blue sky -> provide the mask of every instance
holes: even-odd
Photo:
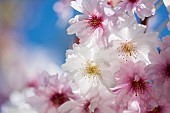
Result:
[[[33,46],[39,46],[45,48],[49,51],[49,54],[53,54],[59,61],[58,64],[62,64],[65,60],[65,53],[68,48],[70,48],[70,47],[74,40],[74,36],[70,36],[66,34],[66,29],[68,26],[62,29],[56,25],[56,22],[58,18],[56,14],[53,9],[53,6],[56,1],[57,0],[46,0],[40,1],[42,0],[36,0],[39,2],[35,2],[34,0],[31,0],[28,4],[26,11],[28,11],[27,22],[26,20],[27,24],[22,28],[21,32],[26,36],[25,40],[28,45]],[[155,31],[161,30],[159,28],[159,27],[164,20],[168,19],[168,13],[166,10],[164,5],[162,5],[158,11],[157,9],[156,16],[159,18],[153,29]],[[161,32],[159,37],[162,37],[167,35],[170,34],[170,32],[166,29],[168,28],[164,28]]]

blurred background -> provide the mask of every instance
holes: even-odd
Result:
[[[8,44],[7,40],[13,41],[14,42],[18,44],[24,48],[28,49],[31,53],[36,51],[37,49],[41,49],[46,52],[54,59],[56,63],[60,65],[64,62],[65,58],[65,53],[66,49],[70,48],[71,44],[74,43],[74,36],[70,36],[66,34],[66,29],[68,26],[68,20],[75,15],[76,12],[69,6],[69,4],[71,0],[0,0],[0,30],[1,36],[0,41],[0,45],[3,46],[7,45],[9,46],[12,44]],[[149,27],[148,31],[156,31],[160,32],[160,37],[162,37],[168,34],[169,34],[169,32],[165,25],[163,26],[164,21],[168,19],[168,13],[164,5],[161,5],[159,9],[157,10],[156,15],[150,18],[149,19],[148,23]],[[159,28],[162,24],[163,28]]]
[[[65,60],[65,53],[67,49],[71,48],[71,46],[76,40],[74,35],[71,36],[67,35],[66,30],[68,26],[68,20],[79,12],[74,11],[69,5],[71,0],[0,0],[0,98],[0,105],[4,103],[9,97],[10,93],[16,90],[21,90],[25,87],[29,86],[32,87],[36,87],[36,75],[42,71],[46,70],[51,74],[60,73],[60,66]],[[148,32],[154,32],[152,31],[160,32],[159,37],[160,38],[170,34],[166,26],[166,23],[168,19],[168,13],[163,3],[157,11],[156,10],[156,15],[148,19],[147,23],[148,27]]]
[[[59,2],[55,0],[0,0],[0,25],[1,33],[10,35],[11,33],[11,39],[8,40],[10,40],[14,40],[19,44],[25,47],[29,47],[26,49],[30,49],[34,50],[39,48],[44,49],[49,54],[53,56],[56,61],[56,63],[60,64],[64,62],[65,50],[69,48],[70,44],[74,42],[73,36],[69,36],[66,34],[67,22],[69,17],[70,19],[73,15],[73,9],[71,9],[68,5],[70,1],[68,0],[64,0],[61,2]],[[2,44],[5,40],[6,39],[8,41],[7,37],[4,39],[1,35],[1,42]]]
[[[68,21],[73,15],[73,9],[69,5],[70,1],[66,0],[59,1],[53,0],[0,0],[0,105],[4,104],[9,98],[11,93],[14,91],[20,91],[27,87],[37,87],[37,75],[43,71],[47,71],[51,74],[61,73],[60,66],[65,60],[65,51],[70,48],[75,41],[75,36],[68,36],[66,32],[66,28],[68,27]]]

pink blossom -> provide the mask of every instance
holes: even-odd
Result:
[[[89,113],[94,112],[96,108],[98,105],[97,106],[98,102],[98,95],[96,91],[93,92],[88,94],[84,96],[78,96],[80,97],[76,100],[73,100],[69,101],[64,104],[63,105],[60,110],[63,112],[61,113]],[[92,105],[95,104],[95,106]]]
[[[113,92],[117,95],[116,100],[117,104],[122,107],[127,108],[129,103],[130,105],[134,100],[138,102],[140,106],[144,105],[145,100],[150,97],[151,87],[151,83],[150,85],[149,79],[146,75],[144,71],[144,69],[146,65],[144,62],[140,61],[136,62],[138,63],[134,63],[131,61],[129,61],[127,62],[121,66],[120,70],[115,73],[115,74],[117,78],[117,85],[113,90]]]
[[[152,98],[153,99],[149,99],[147,100],[146,109],[142,112],[147,113],[169,113],[170,111],[170,103],[167,102],[165,98],[158,99],[156,100]]]
[[[139,18],[144,19],[146,17],[150,17],[148,16],[154,15],[155,12],[154,5],[157,1],[158,0],[148,0],[150,1],[146,0],[120,0],[122,1],[118,4],[117,5],[115,8],[115,10],[121,11],[122,12],[126,12],[130,15],[134,15],[132,14],[135,13],[137,14]]]
[[[37,88],[35,90],[35,96],[29,98],[28,102],[40,113],[58,113],[58,109],[66,102],[70,100],[70,98],[74,98],[75,97],[72,92],[68,84],[68,83],[69,82],[64,79],[59,79],[57,75],[52,76],[48,75],[44,75],[46,76],[42,76],[41,83],[41,85]]]
[[[165,97],[168,101],[169,103],[170,101],[169,93],[170,89],[170,78],[169,80],[170,76],[170,56],[169,58],[170,54],[170,47],[164,50],[160,50],[162,51],[159,53],[156,51],[152,51],[149,55],[149,57],[151,64],[148,65],[145,70],[146,70],[149,76],[152,77],[153,82],[154,86],[154,90],[157,90],[157,94],[158,92],[160,96],[165,96]]]
[[[72,101],[67,102],[62,106],[60,110],[64,112],[60,112],[63,113],[116,113],[113,106],[114,106],[114,101],[115,97],[109,92],[105,89],[101,89],[100,91],[93,90],[86,95],[85,96],[79,95],[79,98],[75,100],[70,100]]]
[[[78,15],[74,18],[70,20],[71,25],[67,30],[68,34],[75,34],[80,38],[80,42],[81,44],[90,45],[94,45],[91,43],[95,42],[99,43],[101,42],[105,43],[105,41],[102,36],[105,31],[104,29],[107,24],[107,19],[103,9],[100,4],[100,0],[76,0],[71,2],[71,6],[78,11],[84,14],[80,15]]]
[[[85,46],[74,44],[73,46],[73,50],[67,50],[66,54],[67,58],[65,64],[62,65],[62,69],[69,74],[70,80],[70,81],[74,83],[73,88],[71,84],[71,88],[74,90],[78,90],[81,94],[85,94],[91,90],[91,89],[95,88],[95,89],[104,85],[104,86],[108,88],[112,88],[116,85],[115,80],[114,72],[117,71],[119,64],[119,60],[108,54],[109,53],[106,49],[105,51],[96,50],[88,48]]]
[[[164,38],[163,36],[162,42],[160,48],[161,46],[161,50],[165,50],[166,48],[170,47],[170,36],[165,36]]]
[[[152,49],[156,49],[158,41],[158,33],[155,32],[151,33],[145,33],[146,28],[147,27],[140,24],[133,24],[133,25],[129,27],[129,26],[124,27],[119,30],[120,31],[114,32],[112,33],[109,38],[110,41],[112,46],[111,48],[114,54],[112,54],[118,57],[118,58],[123,59],[127,61],[128,60],[137,61],[141,60],[147,62],[148,62],[148,54]]]

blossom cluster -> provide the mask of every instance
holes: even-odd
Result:
[[[33,107],[36,112],[41,113],[170,113],[170,44],[170,36],[165,36],[161,41],[158,37],[159,33],[147,31],[147,24],[140,24],[137,20],[137,18],[142,21],[154,15],[157,9],[156,4],[161,1],[155,0],[75,0],[70,2],[70,5],[76,10],[80,12],[80,14],[69,20],[70,25],[67,30],[68,35],[75,34],[79,39],[79,43],[74,43],[72,49],[66,50],[66,62],[61,66],[63,74],[59,75],[51,75],[47,72],[43,72],[38,78],[39,78],[36,84],[33,88],[33,94],[26,99],[28,104]],[[170,14],[170,0],[163,0],[163,2]],[[170,21],[167,25],[170,30]]]
[[[169,56],[170,52],[170,36],[163,38],[162,43],[158,38],[158,33],[152,32],[147,32],[147,26],[140,24],[136,21],[136,16],[142,20],[155,14],[155,5],[158,0],[82,0],[71,1],[71,6],[76,10],[82,13],[69,20],[70,25],[71,24],[67,30],[68,34],[75,34],[79,39],[79,44],[74,43],[72,49],[67,50],[66,55],[66,61],[62,66],[63,75],[59,76],[58,75],[50,76],[46,71],[41,77],[39,85],[35,89],[35,95],[28,100],[40,113],[128,113],[170,113],[170,102],[169,97],[170,89],[170,60]],[[169,9],[169,1],[166,2],[167,10]]]
[[[82,13],[69,20],[70,25],[67,30],[67,34],[75,34],[79,39],[79,44],[74,43],[72,49],[67,50],[66,55],[66,61],[62,66],[63,75],[59,76],[57,75],[51,76],[47,73],[43,74],[39,85],[35,90],[35,96],[28,99],[32,106],[40,112],[38,113],[170,113],[170,102],[169,98],[170,88],[170,57],[169,59],[170,51],[170,36],[166,36],[161,41],[158,37],[159,33],[147,31],[147,25],[139,24],[135,18],[140,18],[142,22],[147,17],[153,16],[156,10],[155,5],[158,0],[81,0],[71,1],[71,6],[76,10]],[[169,10],[169,1],[163,1],[167,7],[168,12]]]

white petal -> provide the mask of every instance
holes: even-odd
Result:
[[[121,29],[119,33],[119,37],[123,40],[129,40],[130,36],[129,38],[130,34],[128,33],[130,33],[128,28],[126,27],[122,29]]]
[[[66,102],[59,107],[58,110],[59,112],[64,113],[68,113],[73,109],[79,106],[79,104],[71,101],[67,101],[69,102]]]
[[[61,66],[63,70],[64,71],[68,72],[72,72],[77,70],[81,68],[82,66],[82,64],[80,64],[84,61],[80,58],[78,57],[71,57],[73,58],[68,58],[66,59],[66,63]]]
[[[74,109],[69,113],[84,113],[81,111],[84,111],[80,108],[78,107]]]
[[[76,10],[82,13],[83,13],[83,11],[81,3],[77,0],[78,1],[72,1],[70,5]]]
[[[164,3],[166,7],[170,6],[170,0],[163,0]]]
[[[131,29],[130,30],[130,36],[133,40],[140,39],[141,39],[140,35],[143,34],[146,28],[146,26],[139,24],[135,24],[133,28]]]
[[[56,108],[55,107],[51,107],[48,111],[48,113],[58,113]]]
[[[67,34],[72,34],[76,33],[81,32],[86,28],[86,21],[80,21],[75,23],[74,23],[70,25],[70,26],[67,30]]]

